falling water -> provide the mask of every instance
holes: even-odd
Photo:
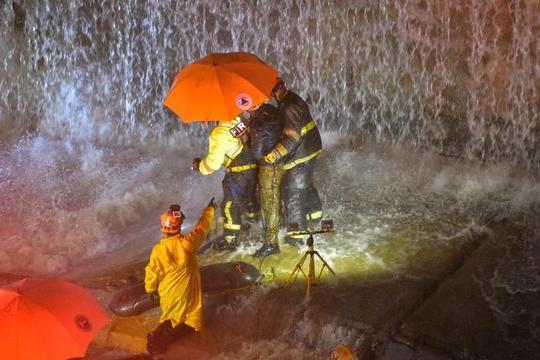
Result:
[[[174,118],[161,104],[175,73],[184,65],[208,53],[242,50],[254,52],[278,69],[290,86],[309,99],[318,122],[324,129],[359,129],[374,137],[406,142],[459,156],[493,160],[504,158],[535,167],[540,164],[537,148],[540,75],[539,54],[540,12],[538,2],[533,0],[451,1],[400,0],[396,1],[199,1],[192,3],[173,1],[111,1],[64,2],[46,1],[1,2],[0,9],[2,15],[0,47],[2,72],[0,101],[2,140],[10,142],[29,132],[64,139],[109,143],[134,144],[165,136],[179,127]],[[181,130],[199,134],[199,126]]]

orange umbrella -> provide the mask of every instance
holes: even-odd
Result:
[[[46,280],[25,278],[0,289],[0,359],[20,360],[43,359],[64,359],[84,356],[88,345],[97,332],[110,321],[108,315],[102,310],[93,296],[89,291],[70,282],[62,280]]]
[[[267,100],[273,87],[277,83],[278,75],[276,70],[263,62],[255,55],[244,52],[237,52],[233,53],[213,53],[183,68],[176,76],[172,86],[162,103],[178,115],[182,121],[186,123],[198,121],[229,121],[242,112]]]

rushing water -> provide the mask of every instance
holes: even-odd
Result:
[[[178,128],[174,118],[161,104],[176,71],[186,64],[208,53],[241,50],[253,52],[278,69],[289,84],[310,99],[317,120],[322,127],[342,130],[359,128],[376,137],[410,141],[415,145],[482,159],[506,158],[532,166],[538,166],[537,152],[540,69],[538,63],[540,23],[539,3],[533,0],[451,1],[402,0],[398,1],[231,1],[84,1],[44,1],[0,2],[1,23],[0,54],[2,72],[0,101],[2,140],[11,142],[22,134],[33,133],[64,139],[123,144],[146,143],[152,138],[165,136]],[[181,130],[198,134],[198,127]]]
[[[22,237],[39,244],[46,238],[64,239],[67,255],[83,244],[93,243],[78,255],[92,255],[110,246],[111,229],[134,229],[130,223],[141,224],[137,219],[167,202],[167,193],[186,192],[192,181],[186,173],[190,158],[205,151],[201,146],[208,129],[199,125],[182,125],[161,103],[175,73],[186,64],[210,52],[240,50],[251,51],[278,68],[289,85],[308,98],[320,128],[340,131],[353,130],[378,140],[388,139],[457,156],[493,160],[502,159],[534,169],[538,165],[537,134],[540,74],[538,62],[540,15],[537,1],[446,2],[442,1],[199,1],[195,3],[172,1],[46,1],[0,2],[0,119],[3,240],[11,243]],[[38,263],[19,267],[51,271],[55,266]],[[1,258],[11,258],[15,250],[8,247],[0,252]],[[56,262],[64,269],[70,266],[61,254]],[[13,260],[3,262],[3,269],[16,270]],[[173,173],[183,178],[173,181]]]
[[[317,172],[327,213],[335,219],[341,231],[321,249],[332,265],[362,273],[405,274],[421,278],[437,257],[418,263],[415,254],[421,250],[436,253],[439,242],[450,243],[455,234],[494,213],[527,212],[540,191],[530,174],[514,174],[517,167],[534,173],[540,166],[538,125],[540,105],[540,4],[534,0],[447,1],[429,0],[300,0],[102,1],[0,1],[0,272],[48,275],[74,270],[81,260],[105,254],[114,249],[143,247],[155,240],[156,218],[170,202],[181,201],[192,220],[211,195],[220,195],[220,175],[202,178],[189,173],[191,158],[203,154],[208,129],[198,124],[183,125],[161,103],[177,70],[209,52],[250,51],[278,69],[287,83],[307,99],[318,124],[325,132],[326,153]],[[511,244],[488,280],[479,282],[492,309],[505,325],[520,322],[520,307],[512,304],[513,294],[535,295],[538,291],[537,239]],[[404,149],[426,151],[426,155],[398,156],[387,146],[366,149],[362,140],[405,145]],[[518,327],[524,335],[515,341],[523,345],[536,336],[526,332],[536,320],[533,316]],[[300,342],[298,353],[304,353],[309,336],[302,327],[293,330]],[[462,159],[448,164],[430,153],[441,153]],[[260,344],[262,350],[288,346],[279,341]],[[357,336],[343,332],[341,342]],[[480,162],[490,162],[489,167],[478,169]],[[329,333],[341,325],[329,324]],[[321,345],[327,351],[334,343]]]

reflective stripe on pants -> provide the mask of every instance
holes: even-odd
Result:
[[[232,172],[226,173],[222,182],[223,192],[223,201],[221,205],[221,213],[224,219],[224,235],[238,235],[241,229],[241,217],[244,212],[253,213],[258,212],[259,208],[258,202],[256,196],[256,191],[257,173],[256,169],[253,169],[240,172]]]
[[[315,187],[313,177],[314,159],[298,165],[293,168],[286,171],[284,182],[284,187],[285,205],[287,220],[287,224],[293,223],[297,223],[300,231],[307,230],[308,220],[308,216],[320,214],[322,218],[322,204],[317,190]]]

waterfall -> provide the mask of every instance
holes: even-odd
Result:
[[[358,130],[377,139],[388,139],[459,156],[485,160],[509,159],[533,168],[540,164],[537,148],[540,75],[539,55],[540,11],[538,2],[533,0],[448,1],[422,0],[351,1],[339,0],[175,1],[65,1],[0,1],[0,69],[0,101],[2,141],[10,141],[29,133],[106,144],[111,142],[131,145],[152,140],[179,130],[192,134],[206,131],[200,127],[184,127],[161,103],[176,72],[190,62],[211,52],[250,51],[278,69],[290,87],[308,99],[317,122],[323,129]]]

